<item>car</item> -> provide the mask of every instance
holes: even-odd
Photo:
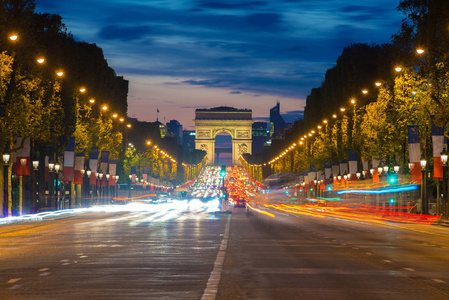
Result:
[[[241,198],[234,200],[234,207],[246,207],[246,200],[244,198]]]

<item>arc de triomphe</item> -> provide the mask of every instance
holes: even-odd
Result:
[[[238,109],[231,107],[222,106],[209,109],[196,109],[194,122],[195,126],[195,148],[206,151],[207,153],[207,165],[214,165],[215,151],[215,138],[220,132],[225,132],[231,135],[232,139],[232,165],[241,165],[239,158],[241,154],[246,153],[252,154],[252,122],[252,110],[246,109]]]

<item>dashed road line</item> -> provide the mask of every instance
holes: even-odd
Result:
[[[438,283],[445,283],[445,281],[438,279],[431,279],[434,281]]]
[[[411,272],[413,272],[416,271],[412,268],[405,268],[403,269]]]
[[[218,291],[218,287],[221,277],[221,272],[222,274],[224,260],[229,236],[230,224],[231,217],[229,216],[226,224],[224,236],[222,240],[220,248],[218,252],[217,257],[214,264],[214,267],[209,278],[207,285],[202,297],[202,300],[214,300]]]

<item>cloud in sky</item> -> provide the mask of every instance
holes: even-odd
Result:
[[[321,85],[326,69],[332,67],[344,47],[357,42],[386,42],[399,28],[402,17],[395,9],[400,1],[382,0],[366,0],[355,5],[352,0],[266,0],[262,1],[222,0],[156,0],[148,1],[126,0],[79,0],[75,1],[37,0],[37,11],[61,14],[63,21],[76,39],[94,43],[103,48],[108,63],[117,73],[130,81],[129,102],[129,115],[144,121],[155,121],[157,106],[160,110],[159,118],[177,119],[187,128],[193,128],[194,108],[225,105],[252,109],[255,118],[265,118],[278,99],[281,103],[282,114],[294,117],[295,113],[303,110],[306,98],[312,88]]]

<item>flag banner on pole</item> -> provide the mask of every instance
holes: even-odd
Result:
[[[339,164],[340,170],[340,175],[348,174],[348,163],[344,162],[340,162]]]
[[[19,149],[13,153],[13,174],[19,176],[30,176],[30,137],[23,138],[21,137],[17,137],[14,149]]]
[[[340,175],[340,168],[339,164],[333,164],[332,167],[332,176],[334,177]]]
[[[143,167],[142,170],[142,177],[144,180],[144,182],[146,182],[148,178],[148,167]]]
[[[109,155],[109,151],[101,151],[101,160],[100,158],[101,163],[100,167],[102,172],[104,175],[105,176],[108,172],[108,165]]]
[[[357,161],[357,154],[352,149],[348,149],[348,153],[349,167],[350,180],[357,180],[357,178],[356,174],[358,170]]]
[[[332,175],[332,166],[326,162],[325,165],[325,172],[324,176],[326,180],[327,181]]]
[[[136,182],[136,167],[134,166],[131,167],[132,183],[135,184]]]
[[[369,171],[369,165],[368,167],[369,160],[363,159],[365,158],[361,157],[362,165],[362,169],[366,171]]]
[[[63,181],[68,182],[72,182],[73,180],[74,163],[75,157],[75,152],[74,154],[75,148],[75,137],[71,137],[70,136],[68,145],[65,151],[64,152],[64,156],[63,167],[64,165],[63,172]]]
[[[323,178],[323,172],[321,171],[317,171],[316,174],[317,174],[317,178],[315,179],[319,180],[322,180]]]
[[[96,185],[96,176],[98,165],[98,147],[93,147],[91,150],[89,157],[89,167],[91,171],[90,181],[90,185]]]
[[[409,159],[411,170],[411,181],[416,181],[422,179],[420,160],[421,155],[420,146],[419,125],[407,125],[408,135],[409,155]]]
[[[309,182],[311,182],[316,179],[316,173],[314,164],[311,164],[310,167],[310,171],[308,172],[308,176]]]
[[[109,181],[109,186],[115,186],[116,184],[116,180],[115,176],[117,175],[116,173],[117,159],[113,158],[112,157],[109,161],[109,172],[110,176]]]
[[[85,155],[84,150],[83,152],[76,154],[75,158],[74,173],[74,184],[83,184],[83,175],[82,171],[84,168]]]
[[[434,179],[442,179],[443,177],[443,167],[441,159],[441,153],[443,150],[445,138],[444,137],[444,133],[445,129],[441,127],[436,126],[434,122],[434,117],[432,114],[431,118],[432,124],[431,123],[432,133],[432,144],[433,148],[434,168]]]

